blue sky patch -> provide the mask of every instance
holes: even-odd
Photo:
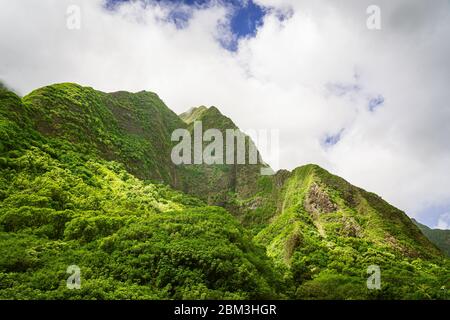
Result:
[[[374,98],[371,98],[369,101],[368,107],[370,112],[375,112],[376,109],[380,106],[384,104],[385,98],[381,95],[379,95]]]
[[[258,5],[256,5],[253,1],[249,1],[245,6],[242,6],[242,1],[234,1],[236,10],[234,15],[231,21],[231,30],[238,38],[243,37],[250,37],[255,36],[258,27],[262,25],[263,20],[265,13],[264,9]]]
[[[345,129],[343,127],[338,133],[334,134],[326,134],[322,141],[322,145],[326,148],[331,147],[337,144],[341,139],[342,133],[343,133]]]
[[[233,36],[232,40],[226,43],[224,41],[220,41],[223,47],[231,51],[236,51],[237,49],[238,40],[242,38],[255,36],[258,28],[263,23],[263,19],[266,13],[266,9],[254,3],[253,0],[244,1],[240,0],[220,0],[217,2],[230,9],[231,15],[229,23],[230,30]],[[216,1],[208,0],[142,0],[142,4],[155,2],[163,4],[166,3],[171,5],[175,8],[173,10],[169,15],[168,20],[176,25],[176,27],[181,29],[186,27],[191,17],[190,13],[180,8],[177,8],[177,4],[190,6],[194,8],[201,8],[216,3]],[[131,0],[106,0],[105,7],[110,10],[114,10],[116,6],[127,2],[131,2]]]
[[[427,225],[431,228],[436,228],[436,226],[438,222],[440,216],[445,213],[450,212],[450,202],[446,202],[439,205],[432,205],[425,208],[420,211],[416,214],[416,220],[423,224]]]

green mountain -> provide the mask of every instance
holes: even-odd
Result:
[[[262,176],[259,171],[266,164],[195,164],[175,165],[171,160],[171,150],[178,143],[170,141],[174,129],[194,130],[195,121],[201,121],[204,129],[239,129],[216,108],[199,107],[177,117],[153,92],[127,92],[105,93],[67,82],[41,88],[22,98],[4,88],[0,88],[0,299],[265,299],[448,299],[450,260],[427,239],[407,216],[375,195],[358,188],[314,165],[302,166],[290,172],[283,169],[272,176]],[[368,289],[366,283],[369,265],[378,265],[381,271],[381,290]],[[72,264],[80,268],[82,288],[70,290],[66,284]],[[247,146],[252,143],[250,137],[244,137]]]
[[[414,219],[412,219],[413,223],[418,227],[427,238],[445,253],[450,257],[450,230],[434,229],[432,229],[420,223]]]
[[[247,217],[266,217],[266,223],[257,220],[255,242],[266,247],[268,256],[279,266],[285,270],[285,276],[293,280],[293,293],[295,298],[373,298],[377,297],[394,298],[399,295],[405,298],[425,297],[425,292],[415,294],[411,291],[414,286],[421,287],[421,279],[431,276],[427,273],[433,268],[416,265],[428,261],[442,260],[442,254],[420,231],[404,213],[390,205],[376,195],[353,186],[344,180],[315,165],[307,165],[298,168],[291,172],[282,172],[267,181],[256,201],[266,213],[261,215],[257,208],[247,211]],[[363,276],[368,265],[378,265],[382,271],[382,287],[380,291],[367,292],[364,287],[365,280]],[[448,266],[439,271],[442,285],[448,282],[445,276],[448,272]],[[276,199],[268,204],[264,199]],[[405,284],[409,282],[414,285],[408,288]],[[276,212],[272,217],[268,212]]]
[[[0,299],[133,299],[272,298],[277,295],[278,278],[262,248],[253,244],[250,234],[224,209],[206,206],[202,201],[173,190],[166,186],[142,180],[131,173],[148,168],[141,176],[158,178],[170,164],[155,164],[155,159],[144,159],[151,151],[138,148],[149,142],[134,139],[127,132],[144,128],[125,130],[105,105],[100,104],[102,95],[106,102],[114,99],[91,89],[69,84],[45,87],[21,99],[14,94],[5,90],[0,91],[0,134],[1,140],[0,169]],[[80,291],[66,289],[67,267],[75,264],[81,269],[82,283]],[[126,101],[148,99],[146,108],[157,111],[150,101],[160,102],[152,94],[139,93],[134,97],[125,93],[119,95]],[[135,154],[128,155],[121,152],[135,143]],[[78,114],[75,108],[84,108],[86,115]],[[75,99],[79,99],[86,104],[74,106]],[[164,128],[151,128],[156,135]],[[162,112],[172,115],[165,106]],[[83,117],[83,121],[75,119],[75,115]],[[131,159],[130,163],[125,164],[123,159]],[[42,121],[47,116],[47,125]]]

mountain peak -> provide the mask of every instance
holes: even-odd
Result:
[[[218,116],[219,117],[224,117],[224,116],[220,111],[219,109],[214,106],[208,107],[201,105],[203,106],[194,107],[185,112],[180,114],[179,116],[185,123],[189,125],[195,121],[202,121],[203,118],[208,117]]]
[[[188,126],[192,126],[195,121],[201,121],[203,125],[204,130],[211,129],[227,130],[228,129],[238,129],[235,123],[228,117],[222,114],[218,108],[214,106],[208,107],[202,106],[192,108],[185,112],[179,115],[180,119],[184,121]]]
[[[197,107],[193,107],[191,108],[187,111],[183,113],[179,114],[179,116],[186,124],[190,124],[197,120],[208,108],[205,106],[201,106]]]

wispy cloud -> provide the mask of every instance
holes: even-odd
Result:
[[[439,229],[450,229],[450,213],[445,213],[441,215],[440,216],[437,223],[436,228]]]

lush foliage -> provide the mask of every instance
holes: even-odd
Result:
[[[17,123],[3,115],[0,130],[2,141],[0,184],[0,298],[125,299],[190,298],[194,299],[217,298],[272,298],[277,296],[276,289],[277,279],[262,248],[253,245],[251,237],[228,212],[218,207],[206,207],[202,201],[173,190],[166,186],[142,181],[126,171],[123,164],[99,159],[94,152],[79,152],[79,146],[57,136],[44,137],[27,126],[19,127]],[[66,270],[69,265],[79,265],[82,273],[82,290],[70,290],[66,288]],[[12,103],[2,103],[2,111],[9,106],[14,112],[13,117],[26,117],[26,108],[14,94],[5,91],[1,97]],[[88,140],[80,136],[79,141]]]
[[[293,296],[297,298],[356,299],[369,299],[373,298],[388,299],[449,299],[449,262],[438,249],[427,240],[405,214],[374,195],[352,186],[344,180],[330,174],[317,166],[309,165],[294,170],[286,180],[277,197],[282,206],[271,220],[255,237],[258,243],[267,247],[268,254],[280,268],[285,270],[285,277],[291,285]],[[368,290],[366,284],[367,268],[372,265],[380,266],[381,273],[381,290]]]
[[[144,92],[135,93],[119,92],[109,94],[73,84],[59,84],[36,90],[22,99],[0,86],[0,299],[223,299],[301,298],[312,299],[448,299],[449,261],[434,245],[430,243],[404,213],[391,206],[375,195],[358,188],[314,165],[300,167],[292,172],[282,171],[271,177],[258,176],[260,166],[235,165],[175,167],[169,159],[171,147],[170,134],[174,128],[192,129],[192,120],[203,120],[205,128],[214,127],[224,130],[235,125],[215,108],[199,108],[178,118],[154,93]],[[368,290],[366,286],[368,265],[381,266],[382,290]],[[71,290],[66,287],[67,267],[77,265],[81,271],[81,290]],[[219,204],[227,209],[211,206],[206,203]]]

